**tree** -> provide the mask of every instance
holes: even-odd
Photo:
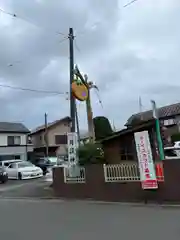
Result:
[[[113,132],[111,125],[108,119],[109,118],[107,118],[103,116],[97,116],[99,117],[95,117],[93,120],[94,125],[95,135],[96,140],[100,140],[112,134]]]
[[[77,152],[79,159],[79,165],[85,165],[92,164],[105,163],[104,155],[101,144],[93,143],[88,143],[84,145],[80,145],[80,146]]]

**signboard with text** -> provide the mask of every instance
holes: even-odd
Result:
[[[73,132],[69,132],[71,133],[67,133],[68,150],[68,162],[70,165],[78,163],[77,162],[77,148],[78,146],[77,133]]]
[[[138,132],[134,133],[135,141],[136,145],[136,149],[138,158],[140,173],[140,177],[143,189],[157,189],[158,187],[158,186],[155,169],[153,160],[152,155],[151,147],[150,144],[148,131],[141,131],[143,132]]]

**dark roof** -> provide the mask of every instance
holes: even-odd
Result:
[[[158,115],[158,116],[161,120],[161,118],[169,117],[177,115],[180,115],[180,103],[175,103],[177,104],[174,104],[162,107],[157,109]],[[148,110],[150,111],[147,111],[140,113],[135,114],[130,117],[127,121],[125,125],[126,126],[131,125],[133,121],[137,119],[139,120],[143,119],[141,120],[147,121],[153,119],[153,115],[152,110]]]
[[[101,143],[112,140],[121,136],[129,133],[133,133],[141,130],[144,129],[151,127],[153,127],[155,125],[155,121],[154,120],[150,120],[152,121],[145,122],[138,126],[126,128],[127,129],[123,129],[117,132],[115,132],[110,136],[100,141]]]
[[[49,128],[56,125],[56,124],[66,121],[70,122],[71,120],[71,118],[67,116],[68,117],[61,118],[63,119],[56,120],[50,123],[49,122],[47,128]],[[44,131],[45,129],[45,125],[42,125],[40,126],[35,129],[31,131],[30,135],[35,134],[41,131]]]
[[[28,133],[30,132],[28,128],[27,128],[21,123],[5,122],[0,122],[0,132],[5,132],[20,133]]]

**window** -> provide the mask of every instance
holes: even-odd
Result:
[[[15,155],[14,158],[16,160],[20,160],[21,158],[21,156],[19,155]]]
[[[128,139],[123,139],[120,143],[120,157],[122,161],[132,161],[134,160],[134,156],[133,149],[134,141],[133,137],[132,139],[130,138],[126,138]]]
[[[67,144],[67,135],[55,135],[55,143],[56,145],[63,144]]]
[[[0,161],[13,160],[14,160],[14,155],[0,155]]]
[[[174,125],[175,123],[174,119],[166,119],[168,120],[164,120],[164,125],[167,126]]]
[[[21,143],[21,137],[19,136],[8,136],[7,143],[8,141],[8,146],[20,145]]]
[[[9,168],[16,168],[16,163],[13,163],[9,165]]]

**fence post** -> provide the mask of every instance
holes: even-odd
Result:
[[[104,176],[105,183],[107,180],[107,171],[106,164],[103,164]]]
[[[66,183],[67,182],[66,175],[67,174],[66,169],[67,168],[63,167],[64,179],[64,183]]]

